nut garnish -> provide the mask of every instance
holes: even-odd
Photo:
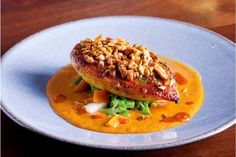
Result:
[[[101,68],[105,67],[104,66],[104,61],[99,61],[98,67],[99,66]]]
[[[159,80],[163,80],[165,81],[171,79],[171,75],[167,71],[165,66],[160,63],[158,56],[154,53],[145,47],[141,45],[132,45],[134,46],[129,45],[129,41],[119,38],[116,40],[111,39],[113,38],[108,37],[104,40],[101,34],[93,41],[90,39],[85,39],[79,43],[79,47],[81,47],[80,51],[76,51],[79,53],[83,53],[83,57],[86,62],[91,64],[95,64],[104,71],[105,74],[112,77],[119,76],[123,79],[126,79],[131,81],[137,78],[145,77],[147,78],[152,77],[152,78],[156,77],[158,81]]]
[[[85,61],[89,63],[93,63],[94,61],[93,57],[87,56],[89,55],[84,55],[84,57]]]
[[[167,78],[168,80],[168,77],[165,71],[161,66],[157,65],[155,65],[154,69],[162,78],[166,80]]]

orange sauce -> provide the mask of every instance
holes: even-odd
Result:
[[[163,120],[162,118],[161,122],[185,122],[189,121],[190,117],[190,115],[188,113],[184,112],[179,112],[174,115],[172,116],[167,117],[169,116],[163,115],[162,116]]]
[[[160,57],[162,61],[166,62],[169,67],[174,74],[176,74],[178,91],[180,96],[180,102],[177,104],[167,101],[163,102],[158,105],[150,107],[151,115],[149,116],[143,116],[137,111],[129,111],[129,115],[128,120],[120,124],[117,128],[108,127],[105,125],[111,117],[106,115],[102,113],[95,115],[91,115],[86,112],[83,107],[84,102],[88,102],[91,101],[92,93],[90,92],[75,92],[72,87],[71,82],[76,78],[77,74],[71,65],[66,66],[54,75],[48,82],[47,89],[47,93],[50,104],[54,111],[61,117],[70,123],[81,128],[100,132],[113,133],[138,133],[151,132],[158,131],[174,127],[181,125],[189,121],[197,113],[201,106],[204,96],[203,87],[199,75],[196,71],[189,67],[177,61],[164,57]]]

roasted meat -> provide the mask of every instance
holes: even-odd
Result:
[[[177,91],[176,82],[174,77],[170,70],[165,63],[161,62],[157,55],[143,46],[137,45],[130,46],[128,41],[119,38],[116,40],[109,38],[103,39],[101,35],[94,40],[86,39],[77,44],[73,49],[71,53],[71,63],[80,76],[88,83],[100,89],[106,90],[113,94],[131,99],[145,101],[154,101],[162,99],[176,102],[177,103],[179,99]]]

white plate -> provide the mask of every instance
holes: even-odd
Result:
[[[196,26],[181,22],[158,18],[125,16],[127,17],[106,17],[86,19],[63,24],[44,30],[29,37],[17,44],[4,55],[2,62],[2,109],[10,118],[21,125],[39,133],[64,141],[81,145],[101,148],[129,150],[152,149],[170,147],[185,144],[205,138],[215,134],[229,127],[235,123],[235,85],[235,52],[234,54],[235,45],[228,40],[217,34]],[[82,39],[89,37],[93,38],[99,34],[114,37],[122,37],[129,40],[133,43],[145,45],[152,50],[161,54],[167,56],[180,60],[194,67],[201,75],[205,90],[205,99],[202,107],[197,115],[190,122],[185,125],[159,132],[139,134],[107,134],[90,131],[78,128],[68,123],[56,115],[50,107],[45,92],[46,85],[49,78],[59,69],[70,62],[69,58],[69,54],[74,45]]]

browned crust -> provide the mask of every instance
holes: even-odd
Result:
[[[161,64],[161,65],[168,75],[170,79],[168,79],[173,81],[172,83],[168,85],[164,85],[166,89],[160,89],[160,85],[159,84],[158,85],[156,80],[152,79],[148,83],[144,82],[140,82],[140,80],[136,78],[132,81],[125,80],[120,77],[113,77],[109,75],[106,75],[105,71],[104,71],[95,64],[90,64],[85,61],[82,55],[81,51],[82,45],[78,44],[77,44],[71,53],[71,60],[73,67],[77,70],[78,74],[82,76],[84,80],[96,87],[101,89],[106,90],[114,94],[125,97],[137,100],[148,101],[153,101],[161,99],[163,99],[176,102],[179,100],[178,95],[176,88],[176,84],[173,76],[171,72],[167,66],[163,64]]]

